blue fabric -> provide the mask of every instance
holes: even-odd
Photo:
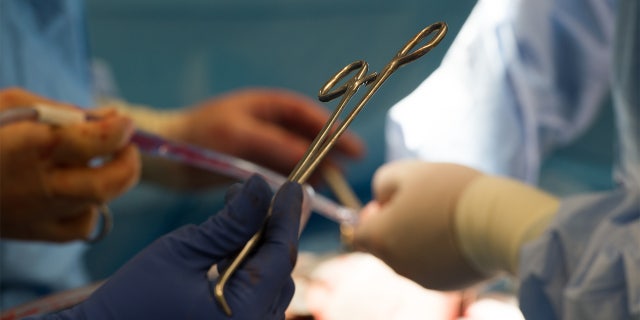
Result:
[[[0,5],[0,88],[19,86],[49,98],[85,107],[92,106],[89,58],[86,39],[83,2],[72,0],[1,0]],[[89,280],[80,257],[87,247],[82,243],[73,243],[64,245],[2,240],[0,244],[0,307],[5,308],[53,292],[85,284]]]
[[[534,184],[538,183],[543,162],[555,150],[572,143],[593,124],[608,96],[612,97],[617,138],[616,146],[607,145],[591,146],[602,153],[615,153],[615,168],[611,190],[563,197],[557,216],[548,229],[540,238],[526,245],[521,252],[519,302],[526,319],[640,319],[640,129],[640,49],[640,8],[637,0],[569,0],[553,1],[493,0],[478,3],[439,68],[412,93],[393,107],[389,114],[387,133],[389,159],[416,157],[432,161],[450,161],[462,163],[491,173],[510,176]]]
[[[82,1],[72,0],[26,0],[3,0],[0,5],[0,88],[20,86],[43,96],[84,107],[92,106],[90,63],[88,52],[84,15],[84,6]]]
[[[619,0],[611,80],[618,135],[617,160],[614,177],[619,187],[614,191],[570,197],[563,200],[557,217],[548,231],[539,239],[527,245],[521,254],[521,281],[520,298],[522,310],[529,319],[640,319],[640,89],[640,3],[633,0]]]
[[[521,309],[527,319],[637,319],[640,315],[640,211],[640,192],[636,189],[622,188],[612,192],[575,196],[565,199],[562,203],[557,217],[547,232],[539,239],[527,245],[521,253],[520,266],[520,274],[521,284],[519,297]]]

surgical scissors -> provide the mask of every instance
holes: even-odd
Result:
[[[444,37],[447,31],[447,25],[443,22],[437,22],[423,29],[405,44],[405,45],[383,69],[380,73],[368,74],[368,64],[361,59],[346,66],[329,79],[319,92],[319,101],[328,102],[342,95],[342,99],[304,155],[290,174],[287,179],[302,184],[308,179],[318,165],[331,149],[340,136],[378,89],[398,68],[423,56],[439,43]],[[224,289],[230,278],[259,242],[264,231],[265,223],[261,229],[250,239],[226,269],[222,272],[214,289],[215,298],[228,316],[233,314],[224,296]],[[367,86],[371,85],[360,101],[339,124],[336,124],[346,105],[362,85]],[[434,32],[434,36],[427,41],[422,47],[412,51],[419,43]],[[354,71],[358,72],[338,88],[333,90],[338,84]],[[271,215],[270,207],[267,217]]]

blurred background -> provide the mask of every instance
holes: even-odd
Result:
[[[396,102],[409,93],[437,67],[476,1],[469,0],[456,1],[376,0],[337,0],[315,1],[292,0],[255,1],[194,0],[88,0],[87,5],[92,54],[104,76],[106,89],[128,101],[164,109],[180,108],[191,105],[220,93],[251,86],[288,88],[315,98],[322,85],[342,67],[356,60],[366,60],[371,71],[379,71],[409,39],[426,26],[438,21],[446,22],[450,30],[441,44],[424,57],[400,69],[386,82],[349,128],[365,139],[368,155],[361,161],[344,163],[346,177],[362,202],[370,200],[370,180],[374,170],[384,162],[384,127],[386,112]],[[87,257],[92,274],[97,278],[103,278],[155,238],[185,223],[199,223],[221,207],[221,189],[199,194],[176,194],[147,185],[139,185],[131,192],[111,204],[116,220],[113,234],[90,250]],[[314,214],[301,238],[301,249],[316,252],[340,250],[338,225]],[[604,181],[598,177],[608,173],[606,167],[610,159],[600,156],[591,157],[599,170],[565,165],[567,157],[590,149],[581,147],[562,151],[545,166],[568,175],[567,167],[584,175],[595,175],[591,181]],[[610,136],[593,133],[589,139],[596,139],[600,145],[610,144]],[[551,175],[541,181],[554,185],[558,175]],[[610,118],[608,114],[601,127],[609,127]],[[142,199],[151,199],[155,207],[151,208]],[[324,105],[329,109],[335,108],[335,101]],[[603,184],[588,187],[604,188]]]
[[[370,200],[370,176],[384,161],[384,126],[386,111],[396,102],[409,93],[436,68],[475,2],[470,0],[456,1],[375,0],[327,1],[284,0],[264,1],[185,0],[88,0],[87,5],[92,54],[104,80],[103,89],[128,101],[164,109],[173,109],[192,105],[217,94],[250,86],[288,88],[316,99],[321,86],[342,67],[356,60],[367,60],[371,72],[381,70],[408,40],[425,27],[440,20],[448,24],[449,32],[441,44],[422,58],[398,70],[381,88],[349,128],[365,139],[368,154],[361,161],[344,163],[346,177],[362,203]],[[221,207],[222,190],[212,190],[202,194],[177,194],[148,185],[140,185],[110,205],[116,217],[113,234],[90,250],[87,257],[92,274],[98,279],[107,276],[132,255],[158,236],[184,223],[198,223]],[[319,252],[341,249],[337,224],[313,214],[302,237],[301,249]],[[150,209],[143,199],[152,200],[156,207]],[[323,105],[332,110],[337,100]],[[318,190],[329,197],[333,196],[326,190]]]

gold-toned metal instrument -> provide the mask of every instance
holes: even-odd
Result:
[[[311,175],[315,169],[331,149],[341,135],[373,95],[380,87],[398,68],[423,56],[439,43],[444,37],[447,31],[447,25],[442,22],[437,22],[423,29],[410,40],[405,45],[383,69],[380,73],[368,74],[368,64],[363,60],[356,61],[346,66],[327,81],[325,85],[319,91],[319,101],[327,102],[339,97],[342,97],[338,105],[305,154],[290,174],[288,180],[303,184]],[[240,265],[248,256],[260,240],[264,231],[264,226],[247,243],[227,268],[222,272],[214,289],[215,297],[227,315],[232,316],[232,311],[224,296],[225,286]],[[360,101],[346,116],[341,122],[338,118],[344,110],[346,105],[362,85],[369,88]],[[413,50],[417,45],[432,34],[434,34],[423,46]],[[356,72],[350,79],[346,80],[347,75]],[[342,85],[336,88],[341,81],[345,81]]]

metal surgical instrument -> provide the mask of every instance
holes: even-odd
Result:
[[[423,29],[410,40],[405,45],[383,69],[380,73],[368,74],[368,64],[363,60],[356,61],[346,66],[329,79],[319,91],[319,101],[327,102],[341,96],[342,98],[324,126],[316,137],[303,157],[289,175],[288,180],[302,184],[306,181],[333,146],[344,131],[387,78],[400,67],[421,57],[438,44],[445,36],[448,26],[442,22],[437,22]],[[233,314],[224,296],[225,285],[241,264],[248,256],[261,239],[264,230],[264,226],[248,241],[239,253],[222,273],[214,289],[215,298],[228,316]],[[370,87],[360,101],[339,124],[336,124],[339,116],[343,111],[346,105],[362,85]],[[421,47],[412,51],[419,43],[434,32],[436,33]],[[357,73],[336,89],[333,89],[353,71]],[[267,216],[271,215],[272,206]]]

